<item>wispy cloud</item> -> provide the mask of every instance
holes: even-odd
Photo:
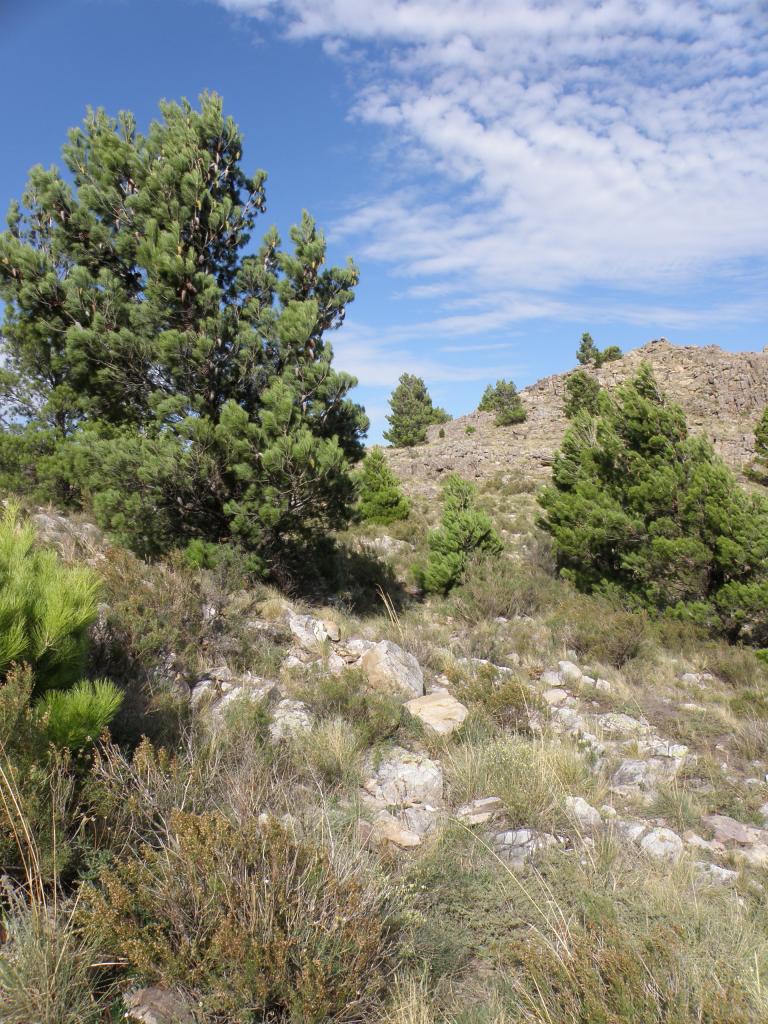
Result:
[[[738,290],[722,308],[745,319],[767,315],[750,273],[768,261],[768,21],[764,0],[603,0],[516,0],[219,0],[227,9],[277,23],[289,38],[318,38],[333,58],[361,53],[371,58],[361,63],[352,115],[380,128],[403,175],[402,186],[363,200],[334,226],[335,235],[352,239],[365,258],[382,261],[408,280],[407,295],[432,299],[444,313],[437,329],[457,335],[498,329],[522,319],[573,312],[563,297],[582,287],[668,296],[693,281],[729,279]],[[667,318],[681,323],[693,314],[670,303]],[[713,298],[704,311],[720,317]],[[638,303],[626,302],[627,320]]]

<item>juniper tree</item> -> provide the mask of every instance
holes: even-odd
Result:
[[[495,426],[506,426],[525,421],[527,414],[514,382],[501,379],[494,385],[488,385],[484,392],[478,407],[479,411],[495,412]]]
[[[396,447],[410,447],[425,442],[428,425],[445,423],[451,418],[444,409],[434,406],[423,379],[415,375],[404,373],[399,379],[399,383],[390,397],[391,414],[386,418],[390,425],[389,430],[384,432],[384,438]]]
[[[620,593],[634,603],[658,610],[673,609],[676,613],[723,627],[730,635],[764,645],[768,640],[768,501],[747,495],[704,438],[688,436],[683,410],[661,395],[649,366],[644,363],[636,377],[617,390],[610,400],[601,401],[599,418],[578,415],[565,436],[553,468],[553,485],[542,492],[543,525],[552,536],[559,569],[582,590]]]
[[[440,526],[428,535],[429,555],[426,565],[416,573],[424,590],[444,594],[460,582],[466,570],[470,557],[474,554],[499,554],[502,550],[502,544],[487,513],[475,506],[475,489],[473,485],[456,474],[450,474],[445,483],[442,494],[443,508]]]
[[[355,379],[334,369],[327,334],[341,325],[359,275],[355,266],[327,267],[325,239],[307,212],[290,232],[292,248],[284,249],[275,227],[255,247],[249,244],[257,219],[265,210],[265,173],[242,170],[242,134],[215,94],[202,94],[198,110],[186,102],[161,104],[162,117],[140,135],[132,115],[89,111],[82,127],[72,130],[62,153],[66,170],[33,168],[21,202],[11,204],[7,232],[0,237],[0,295],[6,303],[1,387],[6,426],[0,442],[6,486],[15,479],[46,496],[94,506],[101,523],[145,554],[197,538],[215,542],[235,538],[271,563],[287,543],[302,542],[347,520],[354,494],[348,466],[360,458],[367,418],[348,396]]]
[[[410,502],[403,493],[399,481],[388,465],[386,458],[380,449],[373,449],[365,458],[358,479],[359,501],[358,509],[363,521],[384,525],[407,518],[410,510]]]

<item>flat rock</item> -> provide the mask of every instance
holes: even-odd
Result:
[[[196,1019],[184,996],[179,992],[158,986],[151,986],[130,991],[123,996],[126,1012],[125,1019],[136,1024],[195,1024]]]
[[[468,708],[446,691],[436,691],[408,701],[404,705],[412,715],[422,721],[426,726],[439,735],[449,735],[461,726],[468,713]]]
[[[400,696],[421,697],[424,693],[424,683],[422,670],[416,658],[392,642],[385,639],[376,644],[362,655],[361,665],[366,675],[369,687],[374,690]]]
[[[484,824],[490,821],[492,817],[503,810],[503,801],[498,797],[493,796],[474,800],[457,808],[455,816],[465,824],[472,826]]]
[[[415,832],[403,826],[396,817],[385,811],[381,811],[376,816],[373,823],[372,837],[375,842],[388,842],[402,849],[409,849],[419,846],[422,841],[420,836]]]
[[[640,735],[649,731],[648,725],[626,714],[612,712],[597,716],[596,721],[602,732],[611,737],[632,737]]]
[[[751,825],[744,824],[726,815],[713,814],[703,818],[704,823],[714,830],[714,839],[727,846],[753,846],[768,842],[768,831]]]
[[[556,706],[561,705],[569,699],[570,695],[567,691],[559,687],[553,687],[545,690],[542,694],[543,700],[550,706]]]

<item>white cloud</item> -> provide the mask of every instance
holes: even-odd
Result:
[[[354,238],[361,255],[391,265],[414,297],[431,297],[446,310],[438,329],[458,334],[498,328],[516,320],[566,311],[564,296],[583,286],[671,294],[702,278],[728,279],[744,293],[730,298],[727,308],[744,316],[765,315],[766,307],[739,268],[768,258],[768,17],[763,0],[553,0],[286,0],[218,0],[231,10],[276,21],[288,37],[320,39],[330,55],[358,49],[374,55],[356,89],[354,117],[380,126],[403,173],[403,187],[363,201],[335,226],[336,236]],[[672,299],[668,312],[679,319],[690,314],[677,310]]]

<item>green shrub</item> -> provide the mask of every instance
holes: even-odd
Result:
[[[427,429],[430,425],[444,423],[450,419],[449,414],[439,407],[434,407],[423,379],[411,374],[405,373],[399,379],[399,383],[390,397],[391,414],[387,418],[390,426],[383,436],[393,447],[411,447],[425,442]]]
[[[327,674],[321,675],[301,689],[299,696],[309,705],[316,716],[323,720],[335,720],[341,718],[353,725],[362,749],[398,736],[412,738],[419,733],[419,722],[404,709],[402,702],[393,696],[367,690],[367,680],[360,669],[348,669],[339,675]]]
[[[599,407],[599,398],[601,391],[601,386],[595,377],[583,370],[577,370],[568,377],[565,384],[564,412],[567,418],[572,419],[580,412],[584,412],[590,415],[597,415]]]
[[[0,679],[14,662],[27,662],[34,670],[36,692],[71,686],[83,670],[87,651],[88,629],[97,616],[98,579],[91,569],[80,566],[64,566],[53,550],[36,547],[34,526],[21,520],[18,507],[9,502],[0,518]]]
[[[577,360],[583,365],[593,364],[598,368],[607,362],[621,358],[623,354],[621,350],[617,345],[609,346],[602,351],[598,349],[591,336],[588,332],[583,332],[580,345],[577,351]]]
[[[105,680],[98,680],[94,682],[80,681],[67,691],[48,691],[37,705],[46,736],[57,746],[79,749],[95,741],[116,715],[122,701],[122,695],[112,682]]]
[[[403,493],[399,481],[388,465],[386,458],[381,450],[373,449],[366,457],[357,480],[359,495],[358,509],[363,520],[371,523],[385,525],[408,518],[410,509],[410,503]]]
[[[479,554],[470,558],[461,584],[452,594],[452,603],[458,615],[467,621],[478,624],[498,617],[511,618],[523,615],[533,615],[562,598],[565,587],[562,582],[533,567],[491,554]]]
[[[598,421],[579,415],[566,434],[555,461],[552,486],[545,489],[539,499],[545,514],[542,524],[552,535],[559,569],[583,591],[620,592],[635,603],[659,611],[666,609],[704,626],[720,625],[729,635],[759,645],[768,634],[768,500],[746,494],[704,438],[688,436],[683,410],[667,401],[659,391],[649,366],[644,363],[637,375],[602,404]]]
[[[198,815],[176,811],[170,817],[167,845],[148,844],[101,874],[101,884],[84,896],[85,919],[90,930],[101,938],[112,957],[125,957],[132,971],[145,982],[180,986],[190,993],[206,1018],[229,1024],[244,1024],[255,1019],[291,1020],[305,1024],[359,1020],[373,1011],[397,957],[397,939],[388,888],[362,857],[339,842],[331,851],[311,839],[297,839],[274,821],[258,828],[253,822],[232,823],[217,813]]]
[[[456,474],[451,474],[447,479],[443,489],[443,510],[440,527],[429,534],[428,541],[430,551],[426,566],[417,570],[418,581],[427,592],[446,593],[462,579],[471,556],[476,553],[500,554],[503,547],[488,514],[475,506],[475,488]]]
[[[495,412],[495,426],[505,426],[526,421],[527,414],[514,382],[501,379],[494,385],[488,385],[482,397],[478,407],[479,411]]]
[[[755,456],[752,464],[749,468],[749,474],[751,478],[763,484],[768,486],[768,408],[767,406],[755,428],[754,437]]]

